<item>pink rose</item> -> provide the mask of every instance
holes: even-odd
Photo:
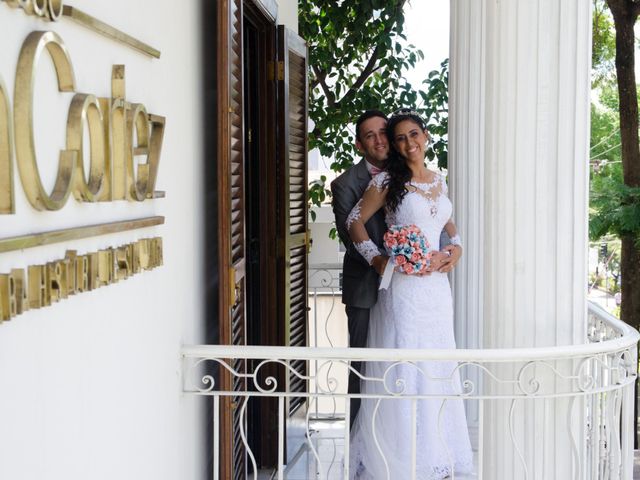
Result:
[[[405,265],[407,261],[406,258],[402,255],[398,255],[400,256],[395,257],[396,264],[399,266]]]
[[[409,274],[411,274],[413,271],[413,265],[409,263],[405,263],[402,267],[404,271],[404,273]]]
[[[420,260],[421,256],[419,253],[415,252],[411,255],[411,262],[416,263]]]

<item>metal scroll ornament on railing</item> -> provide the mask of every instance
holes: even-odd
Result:
[[[447,404],[456,398],[466,402],[482,402],[486,410],[506,400],[504,412],[505,445],[510,445],[514,464],[518,464],[523,478],[533,478],[530,453],[525,450],[523,424],[517,420],[537,402],[547,405],[565,405],[567,423],[554,425],[556,436],[565,436],[572,458],[557,460],[570,462],[571,479],[631,479],[633,456],[633,390],[637,372],[637,350],[638,333],[593,307],[589,314],[588,343],[575,346],[503,350],[437,350],[425,351],[382,349],[243,347],[205,346],[184,348],[184,391],[195,395],[245,397],[242,413],[247,419],[246,401],[252,397],[277,397],[280,406],[286,398],[303,396],[308,399],[305,432],[307,455],[292,458],[309,458],[317,465],[317,478],[328,478],[329,471],[349,479],[350,422],[340,421],[341,451],[334,450],[328,465],[317,444],[317,434],[312,413],[314,403],[324,398],[347,400],[344,415],[349,416],[349,399],[355,395],[346,393],[346,377],[331,375],[337,367],[354,371],[350,364],[353,360],[379,364],[380,376],[370,376],[356,373],[364,384],[376,385],[375,393],[356,395],[373,399],[376,406],[382,401],[409,400],[414,416],[418,402],[438,400],[438,436],[442,436],[440,419]],[[422,375],[433,383],[454,384],[456,376],[460,377],[459,390],[443,394],[418,393],[407,388],[406,375]],[[273,377],[261,374],[270,364],[286,370],[285,379],[290,374],[308,381],[309,392],[290,392]],[[247,382],[247,391],[221,391],[216,380],[221,369]],[[234,359],[256,360],[254,371],[245,373],[234,370],[231,365]],[[301,373],[292,366],[294,360],[315,362],[318,367],[310,374]],[[294,460],[281,451],[277,477],[282,479]],[[432,374],[428,366],[448,361],[455,366],[443,375]],[[241,437],[251,464],[255,462],[243,420]],[[285,436],[284,408],[280,408],[279,437]],[[372,417],[373,435],[376,441],[375,419]]]

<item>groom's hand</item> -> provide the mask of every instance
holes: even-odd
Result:
[[[380,276],[382,276],[386,267],[386,265],[389,259],[389,257],[381,255],[377,255],[379,256],[374,257],[372,261],[372,265],[376,271]]]
[[[457,263],[460,258],[462,254],[462,248],[458,245],[446,245],[440,253],[442,253],[446,256],[443,260],[442,265],[436,270],[443,273],[447,273],[451,271]]]
[[[449,258],[448,252],[440,251],[431,251],[430,263],[427,271],[430,275],[430,273],[436,271],[440,271],[439,269],[444,265],[444,261]]]

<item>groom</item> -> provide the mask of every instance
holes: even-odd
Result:
[[[366,347],[369,317],[369,309],[376,303],[379,275],[356,250],[346,229],[346,220],[352,208],[362,196],[372,177],[381,171],[388,156],[389,145],[386,133],[387,116],[379,110],[367,110],[356,120],[356,148],[365,158],[344,172],[331,183],[332,203],[338,234],[346,250],[344,257],[342,283],[342,298],[348,320],[349,347]],[[382,247],[383,236],[386,230],[383,210],[379,210],[364,226],[373,242]],[[351,370],[349,374],[348,393],[360,393],[360,378]],[[352,425],[360,406],[360,398],[352,398],[350,404],[350,425]],[[352,362],[351,367],[362,373],[362,362]]]
[[[376,303],[379,279],[385,265],[383,262],[375,263],[384,257],[376,257],[373,267],[357,252],[346,229],[346,220],[353,207],[362,196],[371,179],[383,170],[389,151],[389,140],[386,134],[387,116],[379,110],[367,110],[356,120],[356,148],[364,157],[361,161],[344,172],[331,183],[332,203],[338,234],[346,249],[343,266],[342,289],[342,299],[348,319],[349,346],[353,348],[366,347],[369,319],[369,309]],[[372,241],[383,250],[383,235],[387,231],[382,208],[366,223],[365,227]],[[434,252],[431,261],[430,270],[449,271],[455,264],[460,256],[457,252],[451,256],[441,252]],[[360,393],[360,379],[356,373],[349,371],[348,393]],[[360,398],[352,398],[350,405],[350,425],[352,425],[360,406]],[[352,362],[351,367],[362,374],[362,362]],[[440,243],[448,242],[448,237],[444,233]]]

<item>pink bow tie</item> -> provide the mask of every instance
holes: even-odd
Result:
[[[373,177],[377,175],[383,171],[383,170],[377,167],[373,166],[371,166],[370,173],[372,177]]]

